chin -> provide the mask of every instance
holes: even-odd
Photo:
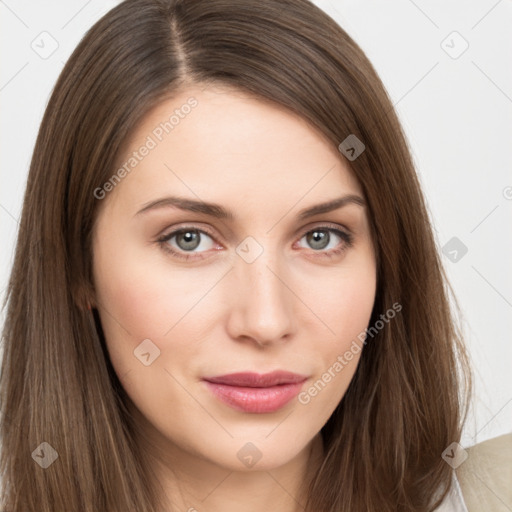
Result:
[[[289,437],[289,442],[286,446],[281,439],[271,439],[272,433],[269,437],[253,438],[247,437],[230,440],[230,447],[225,450],[220,454],[210,454],[210,460],[220,466],[231,471],[241,472],[270,471],[284,466],[289,463],[295,458],[302,455],[302,451],[306,448],[307,444],[299,445],[296,437]],[[264,436],[269,436],[266,432]],[[309,456],[309,450],[306,456]]]

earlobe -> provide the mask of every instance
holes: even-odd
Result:
[[[95,301],[93,299],[94,295],[94,291],[90,285],[86,284],[81,284],[83,285],[78,285],[73,293],[73,298],[76,305],[79,309],[84,310],[90,311],[96,307]]]
[[[91,310],[96,309],[96,304],[92,297],[92,293],[88,293],[85,300],[85,306],[88,311],[93,311]]]

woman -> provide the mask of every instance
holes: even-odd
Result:
[[[467,356],[448,304],[446,283],[424,201],[399,122],[383,86],[361,49],[332,19],[306,0],[126,0],[95,24],[80,43],[63,70],[46,109],[32,159],[9,290],[1,377],[3,508],[9,512],[82,510],[91,511],[250,510],[303,511],[425,511],[462,504],[451,458],[460,457],[458,446],[471,388]]]

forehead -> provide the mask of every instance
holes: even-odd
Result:
[[[300,116],[280,106],[232,88],[218,86],[191,87],[162,102],[149,112],[132,134],[118,160],[116,168],[124,167],[129,171],[111,195],[117,197],[115,202],[132,203],[136,207],[166,193],[183,195],[217,202],[247,205],[252,202],[261,206],[276,203],[290,204],[303,196],[323,200],[338,196],[342,193],[362,195],[360,185],[335,145],[318,130]]]

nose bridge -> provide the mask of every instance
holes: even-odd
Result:
[[[265,251],[256,259],[251,264],[240,258],[236,266],[236,273],[238,278],[247,286],[246,290],[251,292],[255,299],[266,295],[267,301],[282,303],[286,299],[283,295],[283,290],[284,286],[282,280],[279,279],[279,271],[276,257],[272,257],[268,251]]]
[[[261,342],[275,341],[290,333],[293,327],[293,295],[285,284],[287,271],[283,272],[279,253],[267,244],[260,243],[251,237],[247,237],[237,248],[237,256],[235,260],[233,276],[235,280],[234,292],[232,298],[232,307],[235,314],[238,334],[254,338]]]

